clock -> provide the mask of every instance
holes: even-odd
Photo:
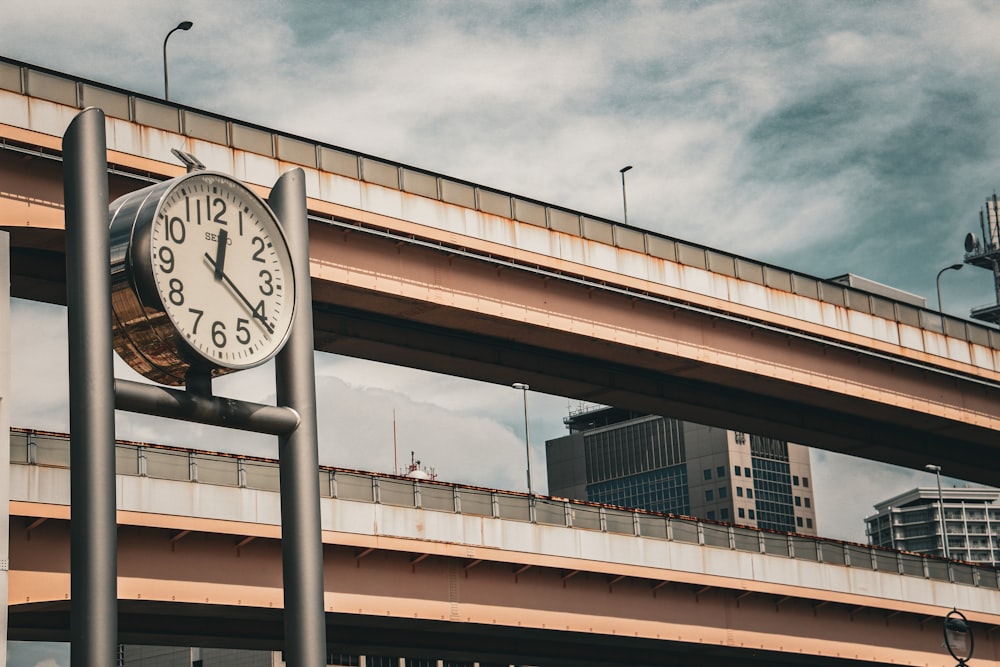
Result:
[[[198,171],[132,192],[114,201],[109,207],[114,350],[136,371],[159,384],[184,385],[189,371],[217,375],[258,366],[273,357],[288,339],[295,311],[295,285],[291,256],[279,222],[264,201],[243,184],[221,173]]]

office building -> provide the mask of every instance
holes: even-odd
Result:
[[[937,487],[920,487],[902,493],[875,505],[876,513],[866,518],[866,532],[869,544],[931,555],[944,556],[939,496]],[[1000,566],[1000,489],[980,488],[945,488],[941,490],[948,541],[948,554],[952,559]]]
[[[550,495],[698,517],[761,528],[816,535],[816,523],[808,448],[779,440],[609,407],[597,407],[577,410],[564,420],[571,433],[546,443],[548,483]]]

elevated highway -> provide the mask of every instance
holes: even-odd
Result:
[[[110,190],[115,195],[182,172],[169,152],[176,147],[197,155],[209,168],[231,173],[265,191],[282,171],[295,166],[305,170],[312,223],[312,269],[317,349],[501,383],[527,382],[540,391],[762,434],[914,468],[933,460],[957,477],[1000,486],[997,433],[1000,428],[1000,331],[847,286],[412,167],[9,60],[0,63],[0,226],[11,233],[12,295],[55,302],[64,299],[61,134],[83,106],[99,105],[107,115]]]
[[[948,659],[941,640],[944,614],[958,606],[974,625],[976,665],[1000,665],[1000,596],[996,569],[853,544],[572,501],[323,467],[321,476],[327,637],[333,651],[548,666],[792,664],[799,665],[944,665]],[[281,565],[277,466],[274,461],[124,442],[117,445],[120,634],[122,642],[276,649],[281,648]],[[68,630],[69,573],[68,438],[62,435],[15,430],[11,434],[10,638],[64,640]]]

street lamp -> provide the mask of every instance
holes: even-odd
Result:
[[[939,313],[943,312],[942,305],[940,282],[941,276],[946,270],[961,270],[964,264],[956,263],[942,269],[937,273],[936,282]]]
[[[633,168],[633,165],[628,165],[620,169],[621,176],[622,180],[622,194],[623,200],[624,220],[624,224],[628,225],[627,204],[625,182],[625,173]]]
[[[525,438],[527,469],[527,483],[529,495],[533,495],[533,491],[531,475],[531,459],[529,433],[528,421],[527,400],[526,395],[530,385],[523,383],[514,383],[511,387],[522,391],[524,410]]]
[[[941,467],[933,464],[926,464],[925,469],[936,474],[941,528],[942,532],[942,540],[945,559],[950,560],[950,556],[948,542],[944,512],[944,507],[941,483]]]
[[[193,26],[193,22],[189,21],[183,21],[167,33],[163,43],[163,56],[165,100],[169,101],[169,88],[168,79],[167,56],[167,42],[169,38],[175,31],[180,30],[188,31]]]

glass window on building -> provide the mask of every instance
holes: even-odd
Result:
[[[811,507],[811,502],[810,497],[804,497],[804,505],[807,509]]]
[[[729,509],[727,508],[722,508],[720,511],[720,518],[725,521],[729,519],[730,518],[729,513]]]
[[[802,517],[796,517],[796,523],[797,527],[803,527],[803,521]]]
[[[746,491],[746,496],[749,500],[754,498],[753,493],[753,489],[751,488],[747,488]]]
[[[748,515],[749,519],[754,520],[755,520],[755,510],[751,509],[749,510],[748,511]]]
[[[716,474],[718,478],[724,478],[726,474],[726,471],[724,466],[718,466],[716,470]]]
[[[711,470],[706,468],[703,472],[703,476],[704,480],[711,480]]]
[[[809,481],[807,477],[802,477],[802,486],[808,488],[809,486]]]
[[[720,499],[724,499],[728,498],[728,488],[726,487],[719,487],[718,490],[718,496]]]
[[[745,477],[749,478],[752,476],[751,473],[751,468],[747,467],[744,467],[744,473]]]
[[[797,475],[793,475],[793,485],[795,486],[799,486],[800,482],[799,483],[799,478]]]
[[[705,500],[710,502],[714,500],[714,495],[713,490],[709,489],[705,491]]]
[[[742,519],[745,518],[745,512],[744,508],[740,507],[742,508],[737,508],[737,510],[738,518]]]
[[[736,487],[736,493],[737,497],[743,497],[743,488],[741,487]]]
[[[735,476],[741,476],[741,466],[735,464],[734,468],[734,472]]]
[[[795,506],[801,506],[801,497],[797,496],[794,497],[794,502]]]

